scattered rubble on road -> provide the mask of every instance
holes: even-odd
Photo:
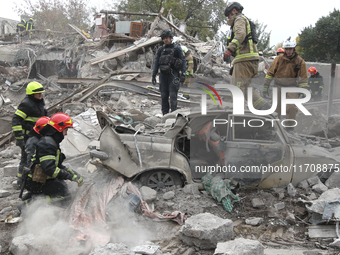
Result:
[[[156,25],[151,25],[150,30],[136,35],[119,33],[103,34],[99,32],[106,22],[96,27],[95,40],[90,40],[75,25],[70,26],[77,32],[65,34],[38,31],[31,36],[23,37],[21,44],[0,45],[0,126],[0,254],[75,254],[186,254],[237,254],[241,255],[256,254],[295,254],[289,249],[296,248],[296,254],[337,254],[340,248],[336,241],[340,238],[337,230],[340,219],[340,175],[338,171],[325,174],[299,176],[295,180],[292,173],[288,178],[264,176],[260,179],[267,189],[250,188],[220,177],[212,179],[207,174],[205,182],[199,183],[203,176],[191,176],[185,142],[180,142],[181,149],[173,146],[175,138],[186,139],[195,133],[187,124],[193,105],[199,106],[200,98],[194,85],[189,89],[180,87],[179,110],[162,117],[158,87],[151,84],[151,73],[155,53],[161,41],[158,35],[164,29],[173,28],[177,37],[173,39],[191,50],[195,64],[194,81],[213,83],[230,83],[229,64],[224,63],[222,58],[223,46],[221,42],[215,41],[202,42],[181,32],[175,25],[163,17]],[[11,119],[18,105],[25,95],[25,86],[32,80],[40,81],[46,89],[44,96],[49,115],[61,110],[73,117],[74,127],[61,144],[62,151],[67,155],[66,163],[84,176],[86,184],[77,192],[73,182],[69,185],[75,198],[73,204],[66,209],[47,205],[44,201],[36,201],[26,214],[20,215],[16,205],[20,202],[15,182],[20,156],[20,149],[14,145],[11,130]],[[314,158],[340,162],[339,115],[333,115],[326,129],[325,124],[325,101],[312,105],[313,119],[307,116],[299,116],[303,128],[293,135],[277,131],[276,135],[283,136],[292,144],[305,152],[315,151],[307,156],[307,160]],[[175,172],[157,171],[157,167],[169,164],[170,153],[177,165],[172,166],[183,172],[187,170],[186,180]],[[105,143],[105,139],[110,149],[119,151],[119,157],[114,158],[105,154]],[[255,90],[264,78],[264,69],[254,81]],[[155,170],[146,174],[141,169],[155,163]],[[122,162],[123,168],[107,167]],[[160,149],[159,156],[154,156],[150,151]],[[222,98],[226,102],[231,95],[227,92]],[[268,149],[268,153],[278,149],[273,147]],[[190,93],[190,100],[183,96]],[[227,102],[225,110],[231,110]],[[236,155],[228,155],[232,160]],[[125,180],[117,174],[122,173]],[[17,223],[8,224],[12,220]]]

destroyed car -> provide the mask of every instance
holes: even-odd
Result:
[[[330,155],[327,149],[313,145],[304,143],[299,138],[286,132],[280,122],[275,121],[277,115],[271,115],[260,117],[249,112],[244,115],[233,115],[231,111],[215,110],[203,115],[199,112],[191,113],[186,116],[178,113],[175,118],[165,120],[174,123],[165,131],[157,131],[157,128],[142,131],[124,126],[116,125],[109,116],[102,112],[96,112],[102,131],[100,137],[100,148],[90,151],[91,157],[100,159],[100,164],[133,180],[139,179],[143,185],[158,189],[174,185],[182,185],[186,183],[200,182],[202,177],[208,172],[223,175],[223,178],[234,179],[242,185],[261,188],[279,187],[289,183],[296,185],[303,180],[321,173],[328,174],[333,171],[338,171],[340,166],[338,160]]]

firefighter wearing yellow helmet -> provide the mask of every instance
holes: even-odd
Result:
[[[14,133],[16,140],[16,145],[21,148],[21,159],[18,171],[17,179],[17,183],[19,187],[21,187],[22,181],[22,174],[23,168],[27,163],[27,155],[25,151],[25,144],[28,138],[28,134],[34,127],[36,122],[39,118],[47,115],[47,111],[45,108],[45,103],[42,94],[45,90],[41,84],[37,82],[32,82],[27,85],[26,92],[26,97],[22,100],[17,109],[12,119],[12,129]]]

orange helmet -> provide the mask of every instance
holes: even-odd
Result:
[[[68,115],[64,113],[56,113],[51,117],[49,122],[47,123],[50,125],[55,128],[58,132],[62,132],[67,128],[71,128],[73,127],[73,123],[71,117]]]
[[[316,74],[317,73],[317,69],[316,68],[312,66],[312,67],[309,68],[308,71],[310,73]]]
[[[285,53],[284,49],[283,48],[279,48],[277,51],[277,55],[280,53]]]
[[[35,127],[34,125],[33,129],[36,133],[40,134],[40,130],[49,122],[50,118],[48,117],[43,117],[39,118],[35,124]]]

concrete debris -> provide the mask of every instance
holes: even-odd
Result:
[[[285,206],[284,202],[282,202],[274,204],[275,209],[277,210],[281,210],[285,208]]]
[[[183,191],[184,193],[189,194],[196,195],[194,194],[199,195],[201,194],[199,190],[199,186],[198,188],[199,185],[195,184],[188,184],[184,186]]]
[[[263,218],[258,217],[260,218],[255,217],[251,217],[247,219],[246,218],[245,223],[248,225],[257,226],[261,224],[262,222],[263,224]]]
[[[214,253],[214,255],[264,255],[264,247],[260,242],[256,240],[251,240],[242,238],[238,238],[232,241],[222,242],[218,243]]]
[[[324,211],[326,204],[327,201],[328,203],[338,201],[338,200],[340,197],[340,189],[338,188],[333,188],[335,189],[330,189],[321,194],[319,198],[316,200],[311,201],[312,204],[310,206],[307,204],[306,203],[306,207],[309,211],[320,214],[322,215]]]
[[[11,195],[11,193],[9,191],[5,190],[0,190],[0,198],[3,198]]]
[[[3,176],[6,177],[13,177],[17,175],[18,167],[18,165],[8,165],[4,167],[3,170]]]
[[[290,197],[295,197],[297,193],[297,191],[292,183],[289,183],[287,187],[287,192]]]
[[[154,22],[144,21],[117,20],[108,10],[95,16],[95,24],[90,33],[80,30],[76,24],[69,24],[76,32],[68,33],[37,30],[21,35],[19,41],[0,46],[0,222],[18,222],[20,214],[15,205],[19,202],[16,177],[21,154],[21,149],[13,143],[11,119],[19,104],[25,96],[25,87],[30,82],[38,80],[45,88],[44,98],[49,117],[59,111],[72,115],[73,127],[60,145],[67,158],[65,163],[83,175],[88,185],[98,176],[97,185],[104,182],[112,172],[116,175],[122,167],[127,175],[140,189],[143,208],[142,213],[161,221],[171,219],[181,224],[189,217],[182,227],[170,223],[156,224],[150,220],[143,220],[138,210],[131,214],[125,213],[122,221],[119,206],[102,211],[102,223],[109,229],[117,230],[114,236],[105,235],[105,240],[113,242],[89,250],[76,252],[83,254],[170,254],[213,254],[208,249],[216,249],[214,254],[272,254],[276,252],[263,253],[263,245],[257,239],[269,246],[286,244],[302,245],[294,238],[303,236],[307,225],[339,220],[340,172],[325,173],[303,180],[317,172],[306,175],[295,173],[278,180],[262,176],[259,188],[271,188],[264,191],[250,191],[238,186],[241,182],[232,178],[221,180],[221,184],[228,184],[228,189],[212,198],[211,193],[202,189],[201,176],[193,176],[192,166],[194,161],[190,155],[199,131],[187,125],[193,119],[188,117],[195,104],[200,111],[200,95],[195,83],[220,84],[231,83],[230,64],[225,63],[222,57],[226,46],[216,39],[203,42],[183,32],[185,25],[169,12],[165,19],[163,12],[143,14],[156,17]],[[161,112],[161,97],[158,85],[151,84],[151,75],[157,47],[162,44],[159,36],[163,29],[170,29],[175,33],[174,41],[189,49],[194,60],[194,69],[190,88],[180,87],[177,111],[163,116]],[[300,144],[298,150],[306,153],[309,157],[320,156],[322,164],[332,158],[331,164],[340,162],[340,115],[333,115],[326,121],[324,105],[309,110],[313,116],[298,115],[297,135],[288,137],[292,145]],[[0,224],[0,253],[24,254],[41,254],[46,245],[38,242],[38,233],[30,234],[23,230],[26,217],[24,221],[18,224],[20,236],[13,238],[16,224]],[[322,238],[337,237],[334,224],[326,230],[319,226],[308,226],[309,237]],[[259,64],[259,73],[252,81],[255,91],[261,91],[266,70],[271,62],[263,57]],[[185,176],[168,175],[162,180],[162,174],[147,175],[144,170],[170,169],[192,173]],[[270,161],[280,146],[265,142],[261,149],[269,148],[265,153]],[[231,110],[230,93],[226,91],[221,94],[224,109]],[[230,154],[225,162],[242,162],[238,152]],[[100,150],[105,146],[110,147],[110,154],[98,154],[90,159],[90,151],[105,152]],[[248,152],[259,159],[258,149],[252,149]],[[144,186],[157,181],[157,190]],[[108,167],[103,163],[107,158],[116,165]],[[228,203],[232,194],[240,203]],[[207,165],[202,156],[197,154],[200,164]],[[323,102],[311,102],[309,107],[320,106]],[[71,182],[70,188],[73,198],[76,191]],[[90,246],[84,237],[79,243]],[[208,110],[216,110],[215,105],[207,105]],[[212,150],[211,154],[205,153],[216,163]],[[128,199],[119,193],[117,200]],[[126,225],[132,225],[132,231],[128,233]],[[104,143],[114,136],[114,142]],[[308,151],[313,146],[321,150]],[[136,238],[139,242],[124,242]],[[224,207],[230,207],[234,209],[226,212]],[[17,33],[9,37],[17,40]],[[157,240],[154,245],[146,240]],[[280,133],[280,139],[288,134]],[[327,248],[328,243],[319,246]],[[143,170],[134,176],[143,166]],[[154,153],[155,148],[160,150]]]
[[[0,212],[0,214],[4,214],[11,211],[12,210],[12,206],[7,207],[3,208]]]
[[[201,213],[193,216],[186,220],[185,224],[181,228],[179,234],[180,239],[187,245],[193,245],[202,249],[212,249],[216,248],[217,243],[227,241],[232,239],[234,235],[233,230],[233,222],[228,219],[223,219],[216,216],[210,213]]]
[[[330,177],[326,180],[325,185],[330,189],[336,188],[340,188],[340,172],[335,172],[333,173],[332,173]]]
[[[290,224],[294,224],[295,222],[295,215],[293,213],[289,212],[288,212],[286,217],[285,220]]]
[[[306,192],[309,188],[309,185],[307,181],[308,180],[304,180],[302,181],[298,184],[298,188],[304,189]]]
[[[169,191],[163,194],[163,199],[166,200],[170,200],[174,198],[175,196],[175,192],[173,191]]]
[[[13,239],[10,246],[9,251],[13,253],[15,255],[27,255],[35,253],[39,254],[39,247],[40,246],[36,245],[36,239],[35,235],[31,234],[26,234],[26,235],[15,237]]]
[[[322,193],[328,190],[328,187],[322,183],[321,182],[317,184],[312,187],[312,190],[318,193]]]
[[[130,250],[125,244],[121,243],[108,243],[107,245],[103,246],[96,246],[90,254],[91,255],[132,255],[135,253],[130,251]]]
[[[258,198],[253,198],[251,202],[252,202],[252,206],[255,208],[264,208],[265,206],[265,205],[262,199]]]
[[[313,186],[320,183],[320,180],[318,176],[314,176],[308,179],[307,180],[307,181],[309,185],[310,186],[312,187]]]
[[[144,200],[147,202],[151,202],[157,198],[157,192],[153,189],[150,188],[146,186],[144,186],[140,188],[140,191]]]

